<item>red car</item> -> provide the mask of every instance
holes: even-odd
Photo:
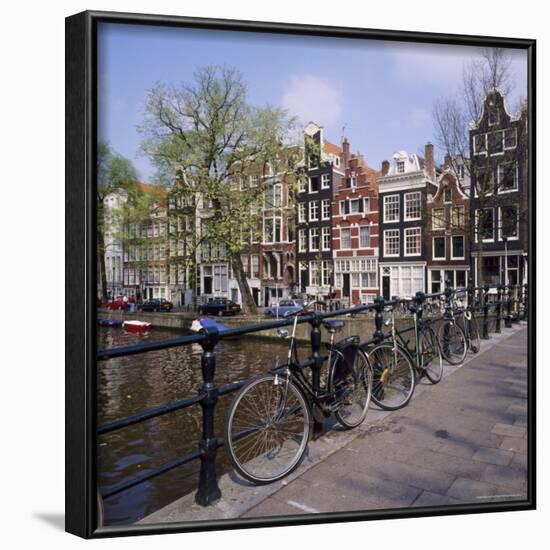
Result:
[[[107,304],[108,309],[115,310],[124,309],[128,307],[130,303],[134,303],[136,298],[132,297],[118,296],[113,300],[109,301]],[[127,299],[125,302],[125,297]]]

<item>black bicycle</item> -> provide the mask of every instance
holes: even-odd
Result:
[[[442,355],[447,362],[452,365],[460,365],[464,360],[467,353],[468,345],[465,333],[463,329],[459,324],[454,312],[459,310],[453,302],[450,294],[445,296],[445,311],[443,320],[438,331],[438,337]]]
[[[323,388],[316,391],[304,372],[298,359],[296,343],[296,330],[298,318],[295,314],[286,363],[277,365],[267,373],[254,378],[245,384],[236,395],[228,411],[225,426],[225,448],[235,470],[244,478],[256,484],[263,484],[277,481],[290,473],[298,466],[305,455],[310,434],[313,415],[322,414],[325,418],[334,413],[339,423],[346,429],[354,428],[363,422],[367,414],[372,392],[372,372],[367,355],[358,347],[359,337],[351,337],[334,344],[334,334],[343,328],[344,320],[326,320],[322,323],[330,334],[328,349],[328,374]],[[279,329],[279,334],[285,338],[289,337],[288,330]]]
[[[368,354],[373,370],[373,383],[372,398],[373,402],[383,409],[394,410],[404,407],[412,397],[417,380],[424,376],[434,385],[441,380],[443,372],[442,356],[437,337],[430,325],[429,321],[421,319],[419,313],[422,309],[422,296],[418,296],[417,300],[408,302],[408,311],[413,314],[414,328],[414,347],[409,347],[410,341],[403,338],[404,331],[396,331],[394,307],[387,308],[391,315],[390,319],[385,322],[386,326],[391,326],[391,338],[387,341],[376,345],[369,350]]]

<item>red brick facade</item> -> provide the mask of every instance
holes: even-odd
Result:
[[[342,179],[341,185],[334,189],[334,199],[332,205],[332,242],[335,278],[335,297],[345,305],[370,302],[379,294],[378,273],[378,259],[379,237],[378,225],[379,215],[377,184],[376,179],[380,173],[368,167],[360,155],[350,155],[348,142],[345,138],[342,147],[342,162],[346,177]]]

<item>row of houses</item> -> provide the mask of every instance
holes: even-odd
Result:
[[[446,157],[441,165],[435,165],[433,144],[426,144],[422,155],[399,150],[378,169],[369,167],[360,153],[353,153],[345,136],[338,146],[325,138],[323,128],[313,122],[304,127],[303,168],[305,177],[298,179],[270,174],[265,190],[269,198],[263,202],[261,221],[256,237],[250,238],[240,257],[256,304],[263,307],[288,296],[315,297],[344,305],[372,302],[376,296],[412,296],[418,291],[439,292],[448,279],[453,286],[526,282],[528,239],[527,202],[527,110],[511,116],[505,108],[504,98],[496,89],[485,97],[482,117],[469,127],[469,156]],[[189,243],[166,240],[165,236],[190,219],[171,215],[177,208],[168,191],[157,203],[152,218],[135,230],[148,242],[145,252],[113,241],[105,254],[108,285],[114,293],[135,294],[141,299],[164,297],[180,305],[191,305],[193,294],[204,300],[223,296],[241,303],[241,294],[223,243],[207,241],[197,248],[194,277],[177,260]],[[243,192],[267,176],[255,174],[238,180]],[[208,204],[199,204],[199,219],[191,221],[199,227],[202,218],[208,217]],[[117,203],[117,197],[106,198]]]

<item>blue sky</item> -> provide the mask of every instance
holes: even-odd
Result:
[[[239,69],[248,85],[248,101],[259,106],[268,104],[285,108],[304,123],[313,120],[325,128],[325,137],[334,143],[340,143],[344,127],[353,152],[360,151],[369,165],[376,169],[397,150],[421,154],[426,142],[435,140],[431,112],[434,101],[457,92],[464,64],[479,56],[478,48],[312,37],[115,24],[101,24],[98,30],[98,123],[99,139],[108,142],[116,151],[130,159],[138,170],[142,181],[152,181],[155,170],[139,150],[142,137],[138,131],[148,90],[158,82],[174,84],[191,80],[196,67],[207,65],[226,65]],[[515,87],[507,103],[512,106],[527,93],[527,57],[523,50],[510,50]]]

